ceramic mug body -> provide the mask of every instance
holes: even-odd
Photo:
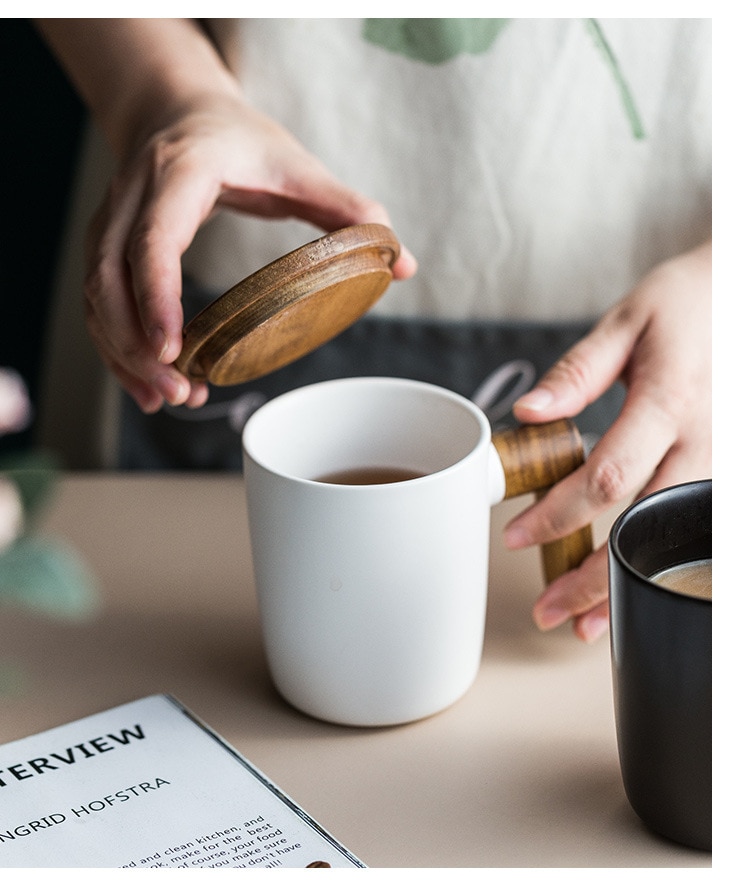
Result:
[[[712,810],[711,806],[712,726],[712,600],[699,599],[665,589],[647,577],[677,564],[711,558],[712,481],[706,480],[679,485],[648,496],[625,511],[613,525],[609,539],[611,647],[618,745],[624,786],[632,807],[645,823],[658,833],[683,844],[705,850],[711,849]]]
[[[491,468],[489,423],[479,409],[461,397],[431,385],[399,379],[357,378],[320,383],[287,393],[268,403],[250,418],[243,432],[244,468],[255,579],[266,654],[273,679],[280,693],[296,708],[326,721],[363,726],[395,724],[422,718],[444,709],[464,694],[476,677],[483,645],[487,588],[490,506],[503,492],[487,480]],[[408,469],[423,475],[401,482],[363,485],[320,482],[329,473],[368,467]]]

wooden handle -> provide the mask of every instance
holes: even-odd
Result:
[[[583,464],[585,456],[581,435],[574,423],[567,418],[550,423],[531,425],[496,433],[492,441],[500,457],[506,480],[505,499],[533,492],[538,500],[542,498],[550,487]],[[549,583],[565,572],[578,566],[593,551],[593,536],[590,524],[564,538],[542,545],[542,557],[546,582]]]

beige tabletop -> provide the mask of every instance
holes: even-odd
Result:
[[[418,723],[387,729],[351,729],[319,722],[295,711],[276,695],[264,663],[255,605],[242,480],[238,475],[137,475],[76,474],[64,477],[45,517],[43,531],[72,544],[99,580],[99,610],[84,622],[64,622],[3,605],[0,611],[0,663],[13,678],[0,687],[0,742],[10,741],[158,691],[173,694],[237,748],[370,867],[708,867],[712,856],[668,843],[647,831],[627,805],[618,768],[607,638],[589,646],[575,639],[567,626],[543,635],[531,623],[530,608],[542,585],[538,552],[506,552],[500,542],[500,529],[511,514],[528,503],[523,500],[498,505],[492,512],[492,548],[486,641],[481,671],[470,691],[448,710]],[[601,543],[608,520],[595,533]]]

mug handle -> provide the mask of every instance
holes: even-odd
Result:
[[[530,425],[495,433],[491,439],[498,453],[505,474],[506,486],[505,499],[534,492],[538,501],[551,486],[578,468],[585,460],[584,446],[577,426],[568,418],[548,423]],[[564,573],[578,566],[593,550],[592,526],[589,524],[558,540],[542,545],[542,557],[546,584]]]

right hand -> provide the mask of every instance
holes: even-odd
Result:
[[[85,290],[87,325],[101,358],[145,413],[156,412],[164,402],[199,407],[209,397],[207,385],[188,380],[172,365],[182,349],[181,257],[203,222],[221,206],[268,218],[296,217],[329,231],[354,224],[373,222],[391,225],[384,207],[343,185],[285,129],[234,96],[210,94],[199,97],[135,140],[90,226],[87,246]],[[396,280],[413,276],[417,262],[404,249],[393,270]]]

